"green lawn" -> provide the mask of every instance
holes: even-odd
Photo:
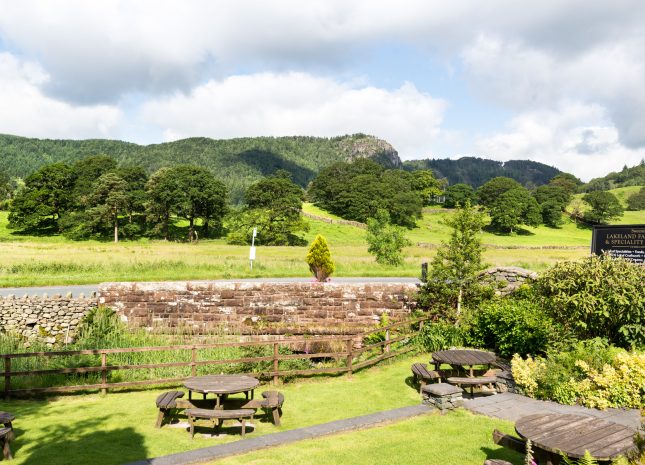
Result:
[[[16,465],[116,464],[204,447],[240,439],[238,428],[224,426],[225,437],[215,438],[198,435],[193,441],[184,429],[165,426],[160,429],[153,428],[157,413],[154,401],[160,390],[109,393],[106,397],[95,394],[75,395],[36,400],[18,400],[0,401],[0,409],[16,414],[17,439],[12,443]],[[373,429],[294,444],[283,448],[250,454],[245,463],[277,463],[273,457],[280,457],[282,463],[366,463],[423,463],[412,457],[420,444],[424,447],[426,463],[482,464],[487,455],[493,457],[509,456],[519,465],[519,457],[503,451],[492,443],[491,434],[494,427],[510,433],[513,428],[511,423],[472,415],[466,412],[457,412],[445,416],[429,415]],[[428,354],[404,358],[356,373],[351,380],[344,376],[303,380],[277,387],[285,394],[284,414],[280,428],[263,421],[254,421],[256,429],[247,434],[252,437],[415,404],[419,402],[417,390],[409,385],[411,363],[428,360]],[[335,452],[326,458],[322,454],[333,446]],[[239,457],[223,463],[239,463]]]

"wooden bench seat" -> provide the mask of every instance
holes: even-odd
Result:
[[[480,386],[487,385],[494,390],[494,385],[498,379],[494,376],[481,376],[479,377],[451,377],[447,378],[447,383],[456,385],[460,387],[469,385],[470,389],[471,399],[474,395],[473,391],[475,386]]]
[[[2,445],[3,455],[4,459],[9,460],[13,458],[11,452],[9,444],[11,439],[12,432],[12,428],[8,427],[2,427],[0,430],[0,442]]]
[[[263,400],[258,399],[252,400],[243,405],[242,408],[263,409],[267,411],[267,417],[271,412],[273,424],[280,427],[280,420],[282,413],[282,406],[284,402],[284,396],[281,392],[275,391],[265,391],[261,393]]]
[[[415,363],[410,367],[416,382],[419,384],[419,392],[421,392],[421,389],[429,382],[433,380],[441,379],[440,374],[436,371],[432,370],[428,370],[427,365],[423,363]]]
[[[246,423],[247,418],[252,420],[255,413],[255,410],[247,408],[226,410],[220,409],[203,409],[196,408],[192,409],[187,409],[185,412],[188,418],[190,425],[191,438],[194,438],[194,431],[195,421],[199,419],[211,420],[218,435],[224,420],[237,420],[241,422],[242,428],[242,436],[245,437]]]
[[[514,436],[508,435],[499,431],[496,428],[493,432],[492,437],[494,443],[501,446],[514,451],[524,454],[526,453],[526,442],[523,440]]]
[[[183,408],[177,405],[177,399],[178,399],[184,396],[184,392],[180,391],[168,391],[159,395],[156,400],[156,405],[159,409],[159,413],[155,427],[160,428],[163,422],[166,415],[173,413],[173,410]]]

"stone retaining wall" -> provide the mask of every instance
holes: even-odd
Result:
[[[78,323],[87,312],[100,303],[114,308],[126,322],[134,326],[150,328],[168,328],[185,327],[199,331],[219,329],[245,334],[351,334],[373,328],[379,321],[382,314],[386,313],[395,321],[409,316],[417,286],[411,283],[268,283],[201,281],[197,282],[135,283],[105,283],[100,285],[99,298],[94,295],[89,297],[53,296],[0,297],[0,332],[13,332],[19,334],[29,343],[37,340],[50,345],[72,340]],[[525,282],[537,277],[536,273],[516,267],[497,267],[481,273],[480,280],[496,283],[499,294],[508,294]]]
[[[188,327],[199,331],[217,328],[247,334],[350,334],[373,328],[383,313],[387,313],[394,321],[408,317],[412,304],[411,299],[418,286],[411,283],[394,284],[390,283],[268,283],[200,281],[194,282],[131,283],[105,283],[100,285],[100,303],[112,307],[130,324],[139,327]]]
[[[22,337],[28,346],[37,341],[45,343],[48,347],[52,347],[56,344],[63,343],[72,343],[78,323],[89,310],[97,306],[97,300],[95,294],[89,298],[82,296],[74,298],[70,295],[63,297],[57,295],[52,297],[42,296],[26,296],[18,298],[14,296],[8,296],[0,299],[0,331],[16,333]]]

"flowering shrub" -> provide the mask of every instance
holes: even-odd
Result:
[[[645,408],[645,352],[629,352],[605,346],[603,356],[610,356],[609,360],[599,364],[597,358],[593,360],[589,357],[579,357],[571,364],[564,366],[560,362],[571,359],[561,354],[550,355],[546,358],[532,358],[522,359],[518,354],[512,358],[512,371],[518,387],[528,396],[537,398],[554,400],[564,404],[580,404],[588,407],[604,409],[611,407]]]

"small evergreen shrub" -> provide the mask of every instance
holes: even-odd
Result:
[[[309,266],[310,270],[314,275],[317,281],[322,282],[327,281],[329,277],[335,270],[335,265],[331,258],[331,254],[326,240],[323,236],[318,234],[310,247],[306,257],[306,261]]]

